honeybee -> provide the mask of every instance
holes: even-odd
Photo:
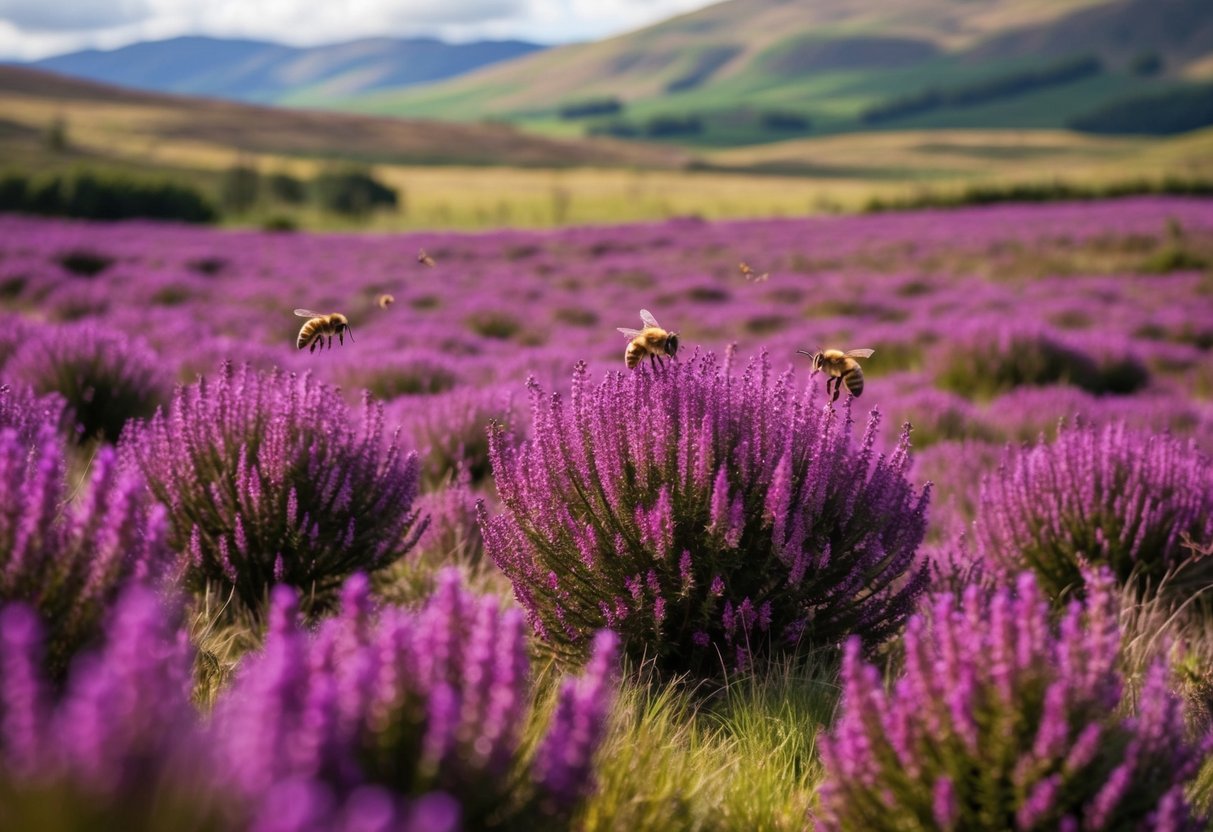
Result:
[[[378,295],[376,302],[380,309],[386,309],[396,301],[393,295],[388,293]]]
[[[660,326],[649,310],[641,309],[640,314],[645,329],[616,328],[631,339],[625,352],[625,364],[630,369],[634,369],[646,356],[650,356],[661,366],[661,355],[675,357],[678,349],[678,333],[667,331]]]
[[[428,255],[424,249],[420,249],[417,256],[417,262],[421,265],[432,268],[436,266],[436,261],[429,255]]]
[[[869,358],[875,351],[871,349],[858,349],[845,352],[835,349],[827,349],[817,353],[810,353],[802,349],[796,352],[811,357],[814,370],[825,372],[829,377],[826,384],[826,393],[830,394],[830,383],[834,382],[834,390],[831,402],[836,401],[839,396],[841,387],[844,383],[852,396],[858,398],[862,393],[864,386],[863,372],[856,358]]]
[[[324,314],[305,309],[295,309],[294,314],[308,319],[300,329],[297,339],[297,347],[301,350],[310,345],[310,351],[314,352],[318,345],[323,349],[327,337],[327,345],[330,349],[332,338],[335,334],[339,339],[340,344],[344,345],[344,334],[349,333],[353,344],[352,330],[346,317],[340,313]]]
[[[758,275],[748,263],[742,261],[739,265],[739,269],[741,273],[748,281],[759,282],[764,282],[769,279],[769,272]]]

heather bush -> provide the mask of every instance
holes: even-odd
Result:
[[[269,585],[281,582],[302,589],[308,611],[318,611],[330,602],[341,581],[354,571],[383,569],[410,550],[425,524],[411,508],[419,487],[417,455],[404,456],[395,440],[383,441],[382,407],[364,397],[361,418],[351,414],[335,389],[279,371],[264,374],[227,364],[216,377],[179,390],[170,407],[134,432],[125,447],[127,457],[145,473],[151,492],[169,508],[172,544],[187,557],[187,583],[194,589],[216,588],[220,597],[233,596],[238,605],[255,612],[262,608]]]
[[[60,425],[64,420],[64,403],[58,395],[37,396],[27,387],[0,383],[0,430],[7,428],[12,429],[17,439],[30,445],[45,424]]]
[[[957,339],[952,339],[934,358],[934,373],[938,386],[970,397],[989,398],[1017,387],[1056,384],[1069,384],[1094,393],[1129,394],[1145,385],[1149,378],[1148,369],[1128,353],[1107,352],[1096,356],[1044,329],[993,327],[985,326]]]
[[[848,410],[822,407],[816,384],[797,392],[790,371],[773,380],[767,358],[753,360],[739,379],[709,354],[659,370],[609,374],[595,389],[583,364],[574,373],[570,406],[557,394],[549,399],[532,383],[533,439],[520,444],[500,430],[491,434],[491,456],[503,513],[482,523],[487,552],[508,576],[535,629],[558,655],[582,655],[593,632],[604,625],[620,633],[630,656],[655,658],[662,669],[712,674],[761,654],[837,642],[853,632],[872,645],[898,629],[923,585],[923,575],[910,567],[924,533],[927,492],[916,493],[904,476],[909,463],[906,433],[891,455],[875,458],[876,414],[856,446]]]
[[[515,431],[512,395],[504,391],[467,389],[421,402],[409,402],[405,432],[424,455],[422,466],[422,483],[425,490],[433,490],[448,482],[459,472],[464,472],[472,485],[479,486],[490,474],[488,431],[490,423],[502,424],[507,431]]]
[[[157,357],[143,342],[130,339],[121,333],[90,324],[47,326],[36,330],[5,368],[8,377],[29,385],[39,394],[56,393],[64,398],[79,441],[97,438],[116,442],[128,421],[149,416],[167,399],[170,389],[170,378]]]
[[[822,750],[828,776],[821,788],[819,830],[1090,829],[1178,830],[1199,828],[1183,791],[1213,743],[1189,741],[1183,702],[1169,691],[1166,663],[1154,662],[1143,679],[1135,708],[1117,664],[1120,647],[1116,595],[1107,576],[1094,578],[1085,606],[1074,601],[1054,625],[1051,605],[1029,572],[1018,578],[1014,594],[1008,587],[989,595],[973,585],[958,603],[953,594],[941,594],[906,626],[904,672],[887,690],[879,670],[863,661],[857,641],[849,641],[844,660],[842,715]]]
[[[151,581],[166,575],[173,556],[167,545],[167,526],[164,509],[150,501],[141,478],[118,467],[113,448],[103,447],[94,458],[89,482],[78,497],[69,493],[64,448],[57,429],[58,420],[53,418],[37,426],[0,427],[0,602],[22,601],[35,608],[47,626],[46,657],[50,671],[57,676],[65,670],[69,657],[98,635],[107,608],[128,581]],[[5,407],[5,395],[0,395],[0,413]]]
[[[321,782],[341,801],[369,784],[411,799],[443,791],[457,798],[465,823],[472,829],[492,823],[532,829],[537,821],[565,816],[591,788],[591,763],[605,728],[615,651],[614,635],[603,631],[584,676],[563,682],[551,722],[532,756],[520,743],[530,707],[525,625],[520,610],[502,610],[493,597],[477,597],[463,588],[455,570],[440,575],[434,595],[418,610],[372,608],[366,576],[350,577],[342,591],[342,610],[311,635],[295,626],[297,595],[288,588],[275,588],[265,651],[247,658],[230,690],[221,696],[214,713],[214,732],[235,779],[249,795],[259,795],[274,783],[300,779]]]
[[[1164,434],[1138,432],[1116,422],[1102,427],[1083,425],[1063,427],[1054,442],[1037,444],[1005,459],[999,474],[983,479],[972,537],[977,556],[1008,571],[1033,570],[1044,590],[1056,599],[1082,585],[1082,568],[1085,563],[1107,566],[1122,584],[1134,574],[1154,584],[1189,557],[1182,544],[1185,533],[1198,541],[1213,540],[1213,462],[1193,445]],[[1213,560],[1194,558],[1186,572],[1186,584],[1213,585]]]
[[[199,730],[197,715],[189,700],[192,654],[173,613],[155,593],[136,587],[117,601],[103,647],[76,658],[61,694],[55,694],[41,670],[41,615],[20,603],[0,607],[0,816],[6,829],[209,830],[233,830],[239,807],[226,793]]]

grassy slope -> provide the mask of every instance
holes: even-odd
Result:
[[[628,103],[628,119],[639,122],[654,114],[694,112],[706,116],[706,133],[673,140],[705,146],[740,145],[781,138],[756,122],[732,115],[747,107],[792,110],[812,118],[814,134],[856,130],[859,111],[891,97],[965,84],[1036,64],[1034,48],[1051,57],[1097,50],[1110,68],[1105,76],[1029,93],[981,107],[943,110],[891,124],[897,129],[928,127],[1061,127],[1071,116],[1111,99],[1170,83],[1132,77],[1123,69],[1135,47],[1119,42],[1115,33],[1151,11],[1143,0],[1067,0],[1051,3],[1028,0],[997,4],[943,0],[915,0],[891,5],[877,0],[793,2],[733,0],[633,33],[597,43],[569,46],[499,65],[442,84],[315,103],[359,111],[457,119],[501,115],[547,135],[576,135],[590,122],[566,123],[553,118],[556,103],[600,96],[617,96]],[[856,38],[901,38],[938,53],[899,64],[871,55],[848,68],[838,63],[854,59]],[[735,49],[734,55],[696,86],[670,93],[666,86],[694,72],[698,61],[711,49]],[[1177,51],[1173,75],[1184,74],[1189,63],[1198,72],[1210,35],[1200,34]],[[1117,25],[1090,23],[1095,32],[1083,37],[1092,14],[1118,20]],[[815,62],[809,52],[832,43],[837,48]],[[1154,32],[1155,41],[1172,36]]]

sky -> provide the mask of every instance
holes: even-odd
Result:
[[[110,49],[142,40],[156,40],[182,35],[205,35],[277,41],[297,45],[315,45],[372,36],[435,36],[454,41],[514,38],[546,43],[594,40],[647,25],[667,17],[708,5],[714,0],[27,0],[25,0],[0,0],[0,60],[30,60],[87,48]]]

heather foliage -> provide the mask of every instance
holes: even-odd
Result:
[[[131,589],[116,604],[105,642],[96,654],[82,654],[74,663],[61,695],[55,695],[41,671],[41,618],[35,610],[17,603],[0,608],[0,815],[8,829],[226,830],[235,828],[231,817],[238,808],[221,790],[222,782],[199,733],[198,718],[188,699],[192,652],[160,598],[145,589]]]
[[[1020,386],[1036,386],[1054,384],[1069,384],[1094,393],[1129,394],[1145,385],[1150,378],[1147,368],[1130,355],[1094,355],[1044,329],[981,327],[973,330],[966,338],[950,339],[935,360],[937,386],[971,397],[988,398]]]
[[[127,581],[156,579],[166,574],[172,558],[167,542],[167,526],[164,509],[150,500],[140,478],[119,468],[112,448],[102,448],[94,459],[90,478],[80,495],[70,501],[64,450],[55,419],[37,426],[0,427],[0,601],[22,601],[35,608],[48,627],[46,655],[52,674],[61,674],[72,654],[99,634],[106,610]]]
[[[1104,565],[1123,583],[1135,573],[1157,585],[1163,575],[1190,558],[1183,542],[1185,534],[1197,541],[1213,541],[1213,462],[1189,441],[1184,442],[1165,434],[1138,432],[1116,423],[1100,427],[1079,425],[1064,428],[1053,443],[1041,443],[1009,457],[998,474],[983,480],[974,532],[974,549],[982,559],[1012,572],[1027,567],[1036,573],[1043,589],[1055,599],[1081,586],[1084,563]],[[1186,571],[1186,577],[1202,586],[1213,585],[1213,560],[1195,557]]]
[[[98,438],[116,442],[129,420],[151,416],[170,393],[170,380],[157,356],[143,342],[133,341],[120,333],[90,324],[46,327],[36,330],[4,369],[9,377],[29,385],[39,394],[58,393],[65,401],[79,441]]]
[[[900,627],[925,579],[911,565],[924,532],[927,492],[916,493],[906,478],[908,448],[905,435],[890,456],[874,455],[875,415],[858,446],[853,443],[849,411],[823,408],[816,384],[797,392],[790,372],[773,379],[766,357],[752,361],[739,378],[709,354],[660,370],[608,375],[595,389],[583,364],[574,374],[570,406],[532,386],[533,440],[519,444],[499,430],[491,436],[491,456],[504,513],[482,521],[487,551],[510,579],[537,632],[560,654],[582,654],[594,630],[607,625],[621,634],[632,657],[655,657],[664,669],[712,674],[760,654],[835,642],[851,632],[874,644]]]
[[[214,727],[230,768],[249,795],[258,795],[274,783],[303,780],[321,784],[340,801],[371,784],[413,798],[442,790],[458,799],[464,821],[474,829],[490,821],[531,829],[536,821],[564,816],[575,807],[591,785],[590,765],[602,737],[611,696],[615,647],[612,633],[601,634],[584,677],[564,681],[552,720],[531,761],[524,759],[520,733],[528,718],[530,675],[522,613],[500,609],[494,598],[476,596],[463,589],[455,570],[441,574],[434,594],[420,610],[372,609],[366,577],[354,576],[343,587],[341,614],[326,620],[313,636],[296,628],[296,594],[285,588],[275,589],[265,651],[246,660],[235,683],[216,705]]]
[[[447,395],[422,401],[408,401],[406,433],[424,455],[422,466],[422,480],[425,490],[433,490],[448,482],[459,473],[465,473],[474,487],[482,484],[490,474],[488,431],[490,423],[498,423],[513,432],[513,393],[502,390],[488,390],[465,389]]]
[[[127,454],[144,473],[153,494],[169,508],[173,546],[186,554],[189,584],[195,589],[215,588],[247,609],[260,610],[270,585],[281,582],[302,589],[309,611],[329,603],[341,581],[354,571],[383,569],[408,551],[424,527],[411,507],[418,490],[418,464],[415,454],[404,456],[395,441],[383,441],[382,408],[364,400],[360,419],[351,414],[335,389],[277,371],[265,374],[226,365],[218,376],[180,390],[168,410],[140,427],[126,445]]]
[[[1131,717],[1125,682],[1117,668],[1120,641],[1116,596],[1107,577],[1094,578],[1085,606],[1074,601],[1055,625],[1049,601],[1028,572],[1017,581],[1016,593],[1004,588],[990,595],[970,586],[959,603],[951,593],[936,596],[925,613],[910,619],[905,638],[905,671],[887,691],[878,669],[863,662],[857,642],[849,642],[843,668],[843,712],[822,753],[829,774],[821,789],[821,830],[1092,829],[1178,830],[1199,828],[1183,793],[1213,743],[1189,741],[1182,700],[1170,693],[1166,663],[1156,663],[1148,670]]]

